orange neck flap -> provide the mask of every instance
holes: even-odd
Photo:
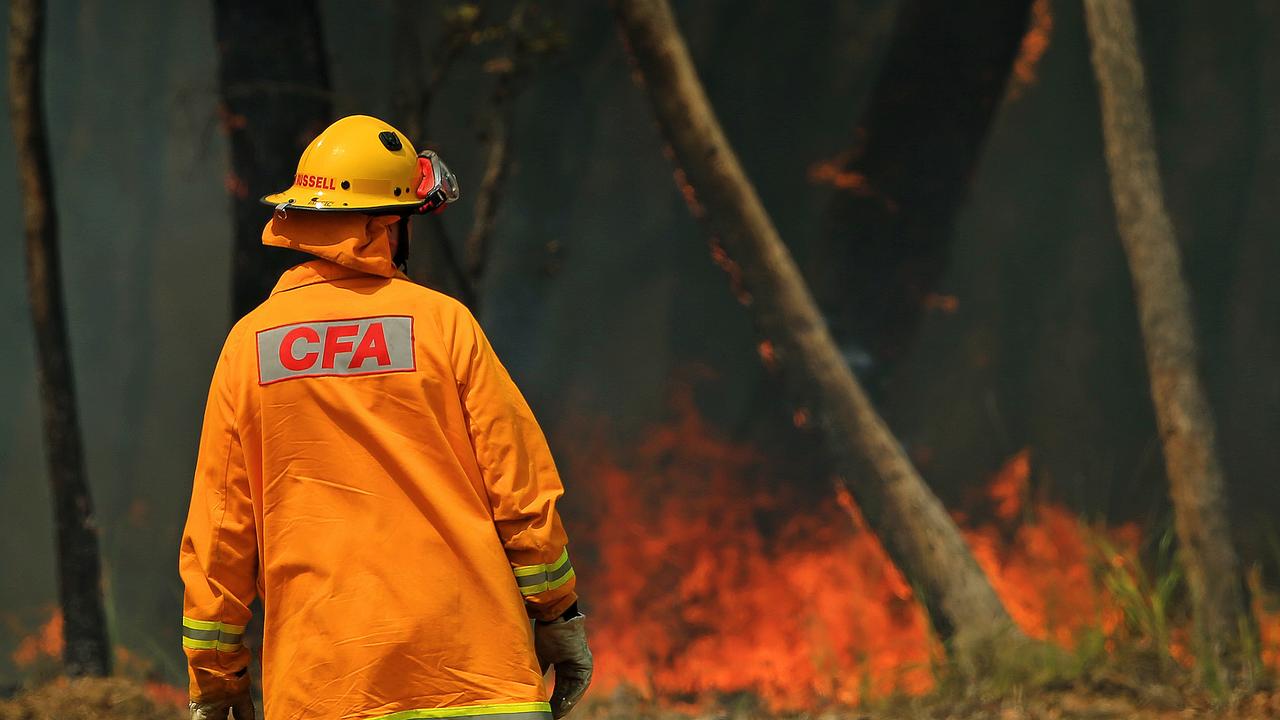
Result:
[[[264,245],[289,248],[301,251],[356,271],[388,278],[397,276],[398,272],[393,262],[388,228],[401,218],[393,215],[373,216],[352,212],[318,212],[292,209],[287,212],[276,212],[263,230],[262,241]]]

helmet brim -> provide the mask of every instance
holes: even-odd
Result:
[[[261,197],[260,202],[268,206],[317,212],[357,212],[367,214],[410,214],[416,212],[423,202],[416,198],[405,202],[392,204],[373,202],[362,202],[356,197],[339,204],[335,201],[322,203],[295,202],[299,196],[314,196],[313,190],[306,193],[285,192],[270,194]]]

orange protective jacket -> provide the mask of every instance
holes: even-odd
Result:
[[[263,243],[303,250],[319,258],[286,271],[268,299],[234,326],[217,361],[203,425],[189,514],[181,545],[180,570],[185,586],[183,637],[194,700],[217,700],[244,690],[250,654],[241,641],[255,595],[263,600],[263,692],[267,720],[471,717],[504,720],[551,718],[532,643],[530,617],[552,619],[576,601],[574,574],[556,505],[563,486],[535,417],[472,316],[458,301],[410,282],[393,267],[387,231],[392,218],[293,211],[264,228]]]

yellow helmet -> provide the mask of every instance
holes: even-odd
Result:
[[[281,208],[329,211],[355,211],[373,214],[407,214],[436,211],[458,198],[457,180],[433,151],[417,153],[407,137],[387,123],[369,116],[354,115],[339,119],[317,136],[302,154],[291,186],[285,191],[264,196],[261,202]]]

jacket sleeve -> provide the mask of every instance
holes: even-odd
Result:
[[[531,617],[548,621],[559,616],[576,601],[576,576],[567,551],[567,538],[556,505],[564,490],[547,442],[527,402],[495,354],[481,329],[470,313],[460,307],[454,333],[453,360],[463,406],[467,416],[472,444],[484,481],[498,534],[503,544],[518,587]]]
[[[251,615],[249,606],[256,593],[258,558],[254,514],[241,443],[236,427],[228,351],[225,347],[215,370],[204,417],[188,517],[181,542],[179,568],[185,588],[181,638],[188,661],[191,699],[199,701],[219,700],[241,692],[248,688],[249,650],[243,645],[243,635]]]

